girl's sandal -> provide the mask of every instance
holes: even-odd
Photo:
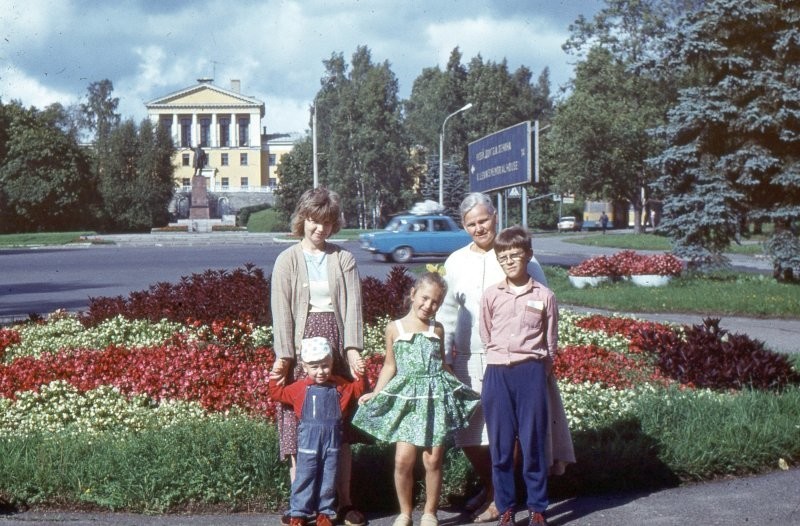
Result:
[[[412,526],[412,520],[410,516],[403,514],[399,514],[391,526]]]
[[[500,515],[495,505],[494,501],[491,501],[481,513],[475,515],[472,519],[474,523],[485,523],[499,521]]]
[[[419,525],[422,526],[438,526],[438,519],[435,514],[426,513],[422,515]]]

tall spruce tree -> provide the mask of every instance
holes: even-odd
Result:
[[[800,254],[796,228],[800,219],[800,48],[800,3],[777,0],[712,0],[702,9],[685,17],[676,33],[665,40],[666,53],[656,66],[659,71],[685,71],[693,84],[681,90],[678,102],[668,113],[668,122],[657,130],[669,146],[650,161],[662,173],[654,186],[666,195],[664,229],[676,243],[676,252],[699,264],[727,262],[722,252],[746,230],[742,228],[752,221],[770,221],[775,225],[774,236],[766,245],[773,258],[776,278],[792,280],[800,267]]]

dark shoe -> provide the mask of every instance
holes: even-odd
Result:
[[[541,512],[530,511],[530,517],[529,526],[547,526],[547,522],[544,516]]]
[[[499,519],[498,526],[515,526],[515,515],[513,510],[509,509],[502,514]]]
[[[306,526],[307,522],[305,518],[303,517],[290,517],[290,520],[289,525],[292,526]]]
[[[333,526],[333,523],[331,519],[332,518],[327,515],[321,513],[317,515],[316,520],[315,522],[316,526]]]
[[[287,512],[282,515],[281,520],[281,524],[287,526],[290,524],[291,517],[290,516],[289,512]]]
[[[366,519],[363,513],[358,510],[352,505],[348,505],[339,510],[339,516],[343,519],[345,526],[366,526]]]

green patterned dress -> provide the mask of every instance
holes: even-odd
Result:
[[[440,348],[440,338],[435,334],[433,323],[426,332],[406,333],[397,319],[398,336],[393,345],[397,370],[395,375],[380,392],[365,404],[359,407],[352,420],[352,424],[380,440],[387,442],[403,441],[422,447],[443,445],[449,434],[468,426],[469,418],[479,402],[481,396],[444,370]]]

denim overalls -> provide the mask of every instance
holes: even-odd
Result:
[[[311,518],[317,513],[335,517],[336,513],[334,506],[336,494],[335,485],[342,432],[342,415],[340,405],[340,395],[333,383],[313,384],[307,387],[298,429],[298,443],[296,473],[290,500],[290,516]]]

